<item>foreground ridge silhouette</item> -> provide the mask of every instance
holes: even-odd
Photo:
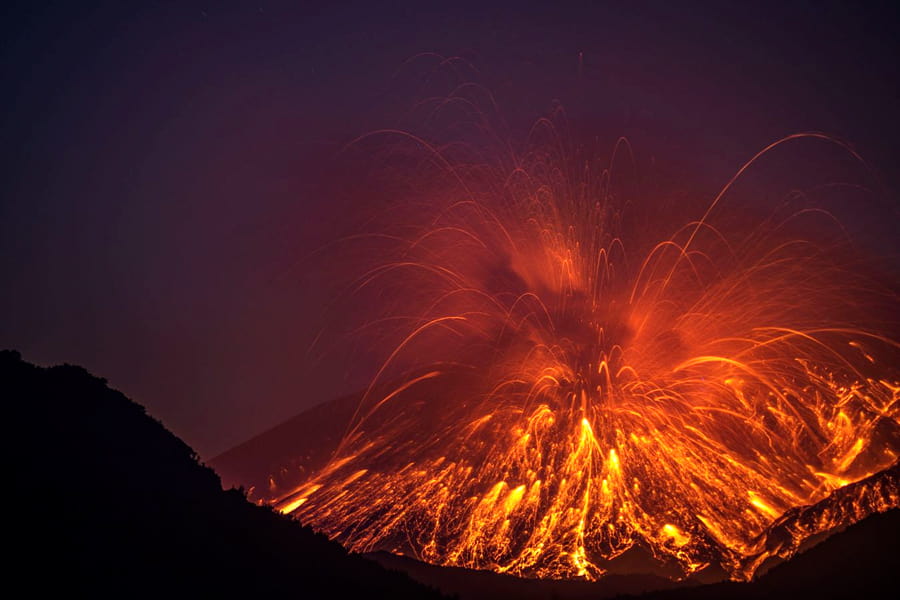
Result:
[[[217,474],[199,462],[194,451],[136,404],[81,367],[66,365],[43,369],[23,361],[16,351],[1,351],[0,356],[0,383],[16,450],[8,496],[17,528],[8,547],[14,549],[13,580],[18,580],[30,596],[60,590],[76,597],[180,597],[187,594],[235,596],[252,593],[256,598],[279,592],[307,598],[442,598],[438,592],[361,557],[348,554],[341,546],[279,514],[248,502],[240,490],[223,491]]]
[[[619,596],[643,600],[710,600],[723,598],[742,600],[809,598],[818,600],[827,599],[867,599],[895,597],[900,582],[900,509],[893,509],[883,513],[876,513],[776,567],[750,583],[726,582],[692,588],[660,591],[636,596]]]

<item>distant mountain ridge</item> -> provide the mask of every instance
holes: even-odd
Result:
[[[340,545],[268,509],[248,503],[240,491],[223,491],[217,474],[199,463],[194,451],[136,404],[81,368],[67,365],[43,369],[23,361],[17,352],[1,351],[0,356],[0,387],[15,445],[11,482],[7,489],[8,514],[16,527],[9,547],[15,548],[11,576],[30,597],[60,592],[77,597],[269,596],[273,594],[311,598],[442,598],[439,593],[361,557],[348,554]]]
[[[325,463],[338,444],[363,395],[357,393],[319,404],[259,434],[211,459],[208,463],[220,476],[225,487],[245,487],[251,499],[266,498],[274,489],[281,490],[296,486],[300,481]]]

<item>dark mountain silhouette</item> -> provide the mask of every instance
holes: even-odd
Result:
[[[657,575],[647,574],[610,574],[595,582],[578,580],[528,579],[489,571],[431,565],[385,552],[379,552],[366,555],[388,568],[403,571],[416,580],[464,600],[596,600],[618,597],[624,594],[638,594],[643,592],[697,586],[698,581],[678,582]]]
[[[0,383],[12,441],[12,479],[7,491],[9,528],[16,532],[5,541],[16,558],[6,571],[29,597],[62,591],[73,597],[178,597],[189,595],[234,597],[240,595],[316,598],[441,598],[437,592],[359,556],[348,554],[341,546],[266,508],[249,503],[239,490],[223,491],[216,473],[199,463],[192,449],[145,413],[144,409],[81,368],[67,365],[43,369],[22,361],[18,353],[4,350],[0,355]]]
[[[884,513],[874,514],[791,559],[773,568],[764,575],[750,583],[727,582],[686,589],[669,590],[628,597],[643,600],[700,600],[725,598],[743,600],[792,598],[801,599],[863,599],[895,597],[900,583],[900,509],[893,509]]]

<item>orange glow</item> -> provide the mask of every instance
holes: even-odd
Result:
[[[533,150],[503,169],[452,164],[430,147],[452,184],[424,225],[399,233],[396,257],[359,278],[356,289],[379,286],[401,301],[384,318],[403,323],[332,459],[296,490],[277,490],[269,499],[279,508],[359,552],[389,550],[430,562],[537,577],[597,579],[609,561],[639,543],[688,574],[717,562],[735,579],[748,578],[768,555],[789,555],[804,538],[900,504],[897,482],[861,486],[848,507],[790,527],[791,542],[775,542],[766,535],[789,511],[820,502],[838,490],[894,466],[900,451],[900,406],[895,335],[879,316],[896,308],[896,299],[862,276],[840,244],[797,234],[811,210],[784,205],[755,221],[736,225],[728,220],[727,185],[702,214],[693,214],[663,230],[622,226],[625,209],[611,191],[609,170],[575,168],[548,149]],[[759,156],[801,136],[791,136],[767,148],[737,172],[740,177]]]

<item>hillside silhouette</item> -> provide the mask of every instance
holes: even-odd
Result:
[[[347,551],[324,537],[266,508],[249,503],[239,490],[222,491],[217,474],[199,463],[191,448],[145,413],[144,409],[81,368],[67,365],[43,369],[23,361],[17,352],[0,351],[0,383],[14,443],[13,476],[7,495],[15,534],[8,540],[16,558],[9,571],[32,597],[62,590],[68,595],[94,597],[138,597],[198,594],[202,597],[285,594],[307,598],[442,598],[436,591]]]
[[[863,600],[894,597],[900,581],[900,509],[893,509],[884,513],[874,514],[774,568],[750,583],[727,582],[703,586],[647,593],[639,596],[621,596],[638,600],[710,600],[724,598],[743,600],[810,598],[818,600],[829,599],[856,599]]]

